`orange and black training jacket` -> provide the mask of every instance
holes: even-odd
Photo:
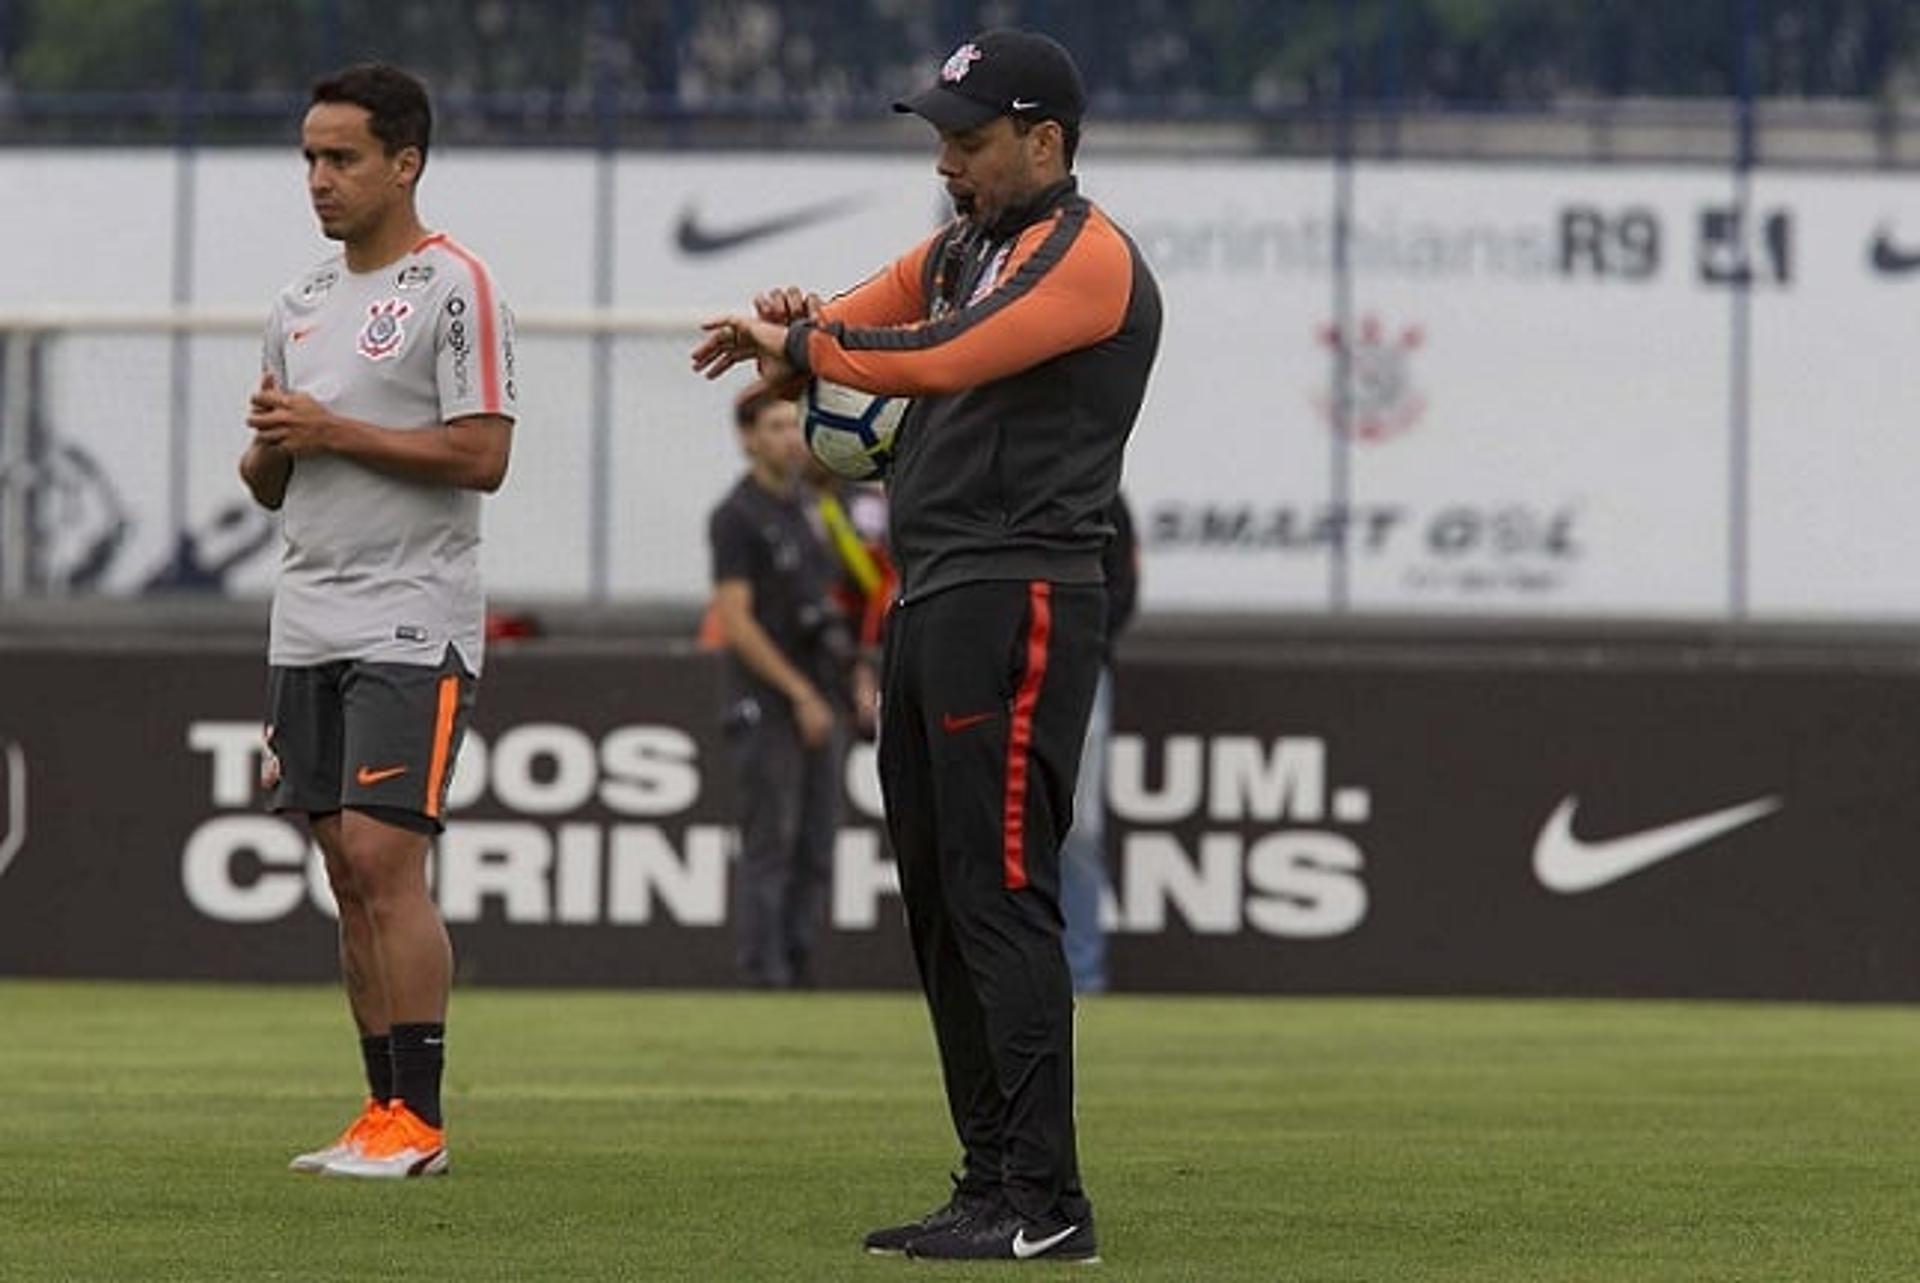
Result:
[[[888,485],[891,548],[901,575],[900,600],[905,603],[966,581],[1002,579],[1100,583],[1102,550],[1113,529],[1105,514],[1119,484],[1123,450],[1140,408],[1159,340],[1162,310],[1158,288],[1136,246],[1068,179],[988,228],[957,219],[867,281],[824,306],[820,318],[790,327],[786,355],[803,372],[867,390],[916,398],[898,438]]]

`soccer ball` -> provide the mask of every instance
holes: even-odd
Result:
[[[834,475],[853,480],[873,480],[884,476],[890,466],[896,435],[911,403],[910,399],[872,394],[825,380],[810,380],[800,400],[800,417],[805,438],[812,455]]]

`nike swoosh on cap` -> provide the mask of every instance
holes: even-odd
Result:
[[[726,252],[760,240],[779,235],[834,218],[864,202],[861,198],[839,197],[788,211],[763,219],[718,231],[702,225],[696,208],[691,205],[682,210],[675,231],[675,244],[687,255],[702,256]]]
[[[1572,830],[1573,815],[1579,804],[1576,796],[1566,797],[1545,823],[1536,841],[1533,856],[1535,875],[1546,889],[1566,895],[1596,890],[1758,820],[1784,805],[1778,797],[1766,797],[1682,820],[1602,840],[1581,840]]]
[[[1043,1254],[1069,1237],[1079,1229],[1077,1224],[1068,1226],[1063,1230],[1034,1242],[1026,1239],[1023,1226],[1017,1230],[1012,1243],[1012,1251],[1016,1259],[1028,1259]]]

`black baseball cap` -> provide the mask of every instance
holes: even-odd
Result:
[[[1060,43],[1041,33],[1017,29],[995,29],[981,32],[962,44],[947,58],[933,87],[893,105],[895,111],[915,113],[945,132],[966,132],[1003,115],[1078,124],[1086,105],[1085,85],[1070,53]]]

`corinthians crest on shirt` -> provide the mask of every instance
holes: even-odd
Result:
[[[373,361],[385,360],[396,354],[405,342],[404,320],[414,310],[409,302],[396,298],[388,298],[369,305],[369,318],[357,335],[356,348],[363,357]]]

